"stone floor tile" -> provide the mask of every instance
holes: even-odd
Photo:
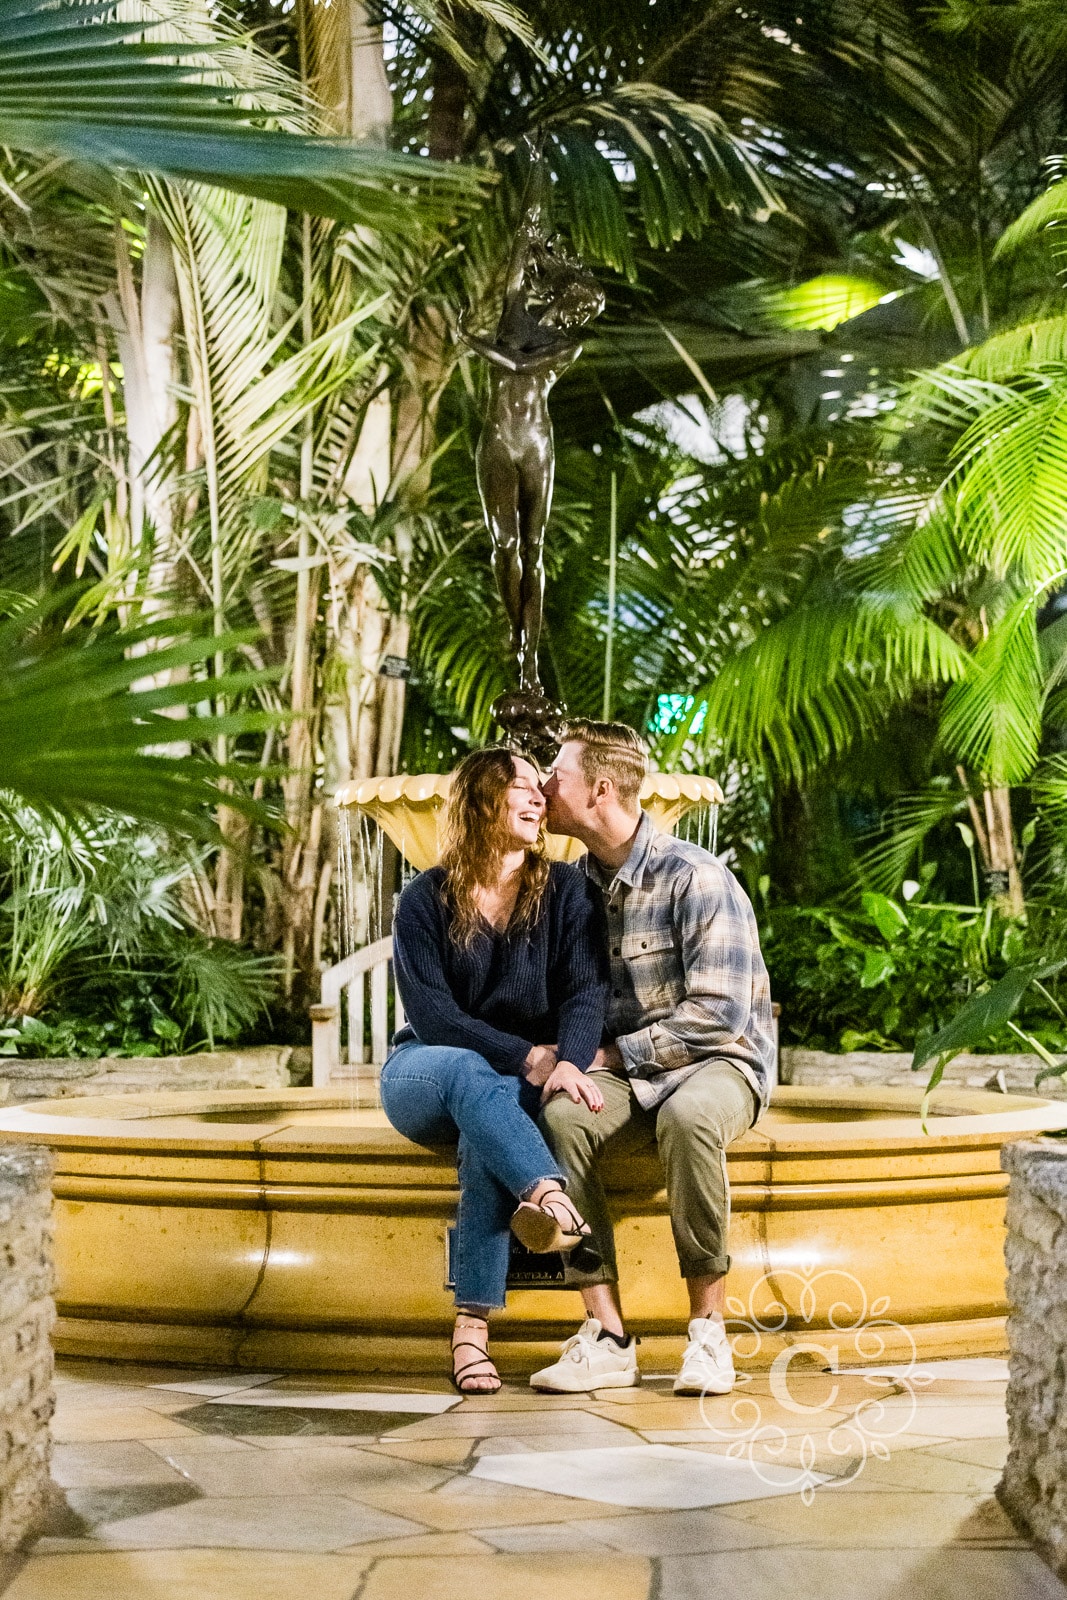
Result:
[[[437,1415],[447,1413],[460,1403],[458,1396],[382,1392],[313,1390],[291,1388],[244,1391],[217,1397],[214,1403],[219,1406],[233,1406],[311,1410],[360,1411],[390,1416],[395,1413],[402,1416]]]
[[[917,1361],[912,1366],[888,1365],[863,1368],[841,1368],[842,1373],[881,1373],[906,1380],[918,1372],[929,1375],[937,1382],[954,1380],[1006,1384],[1009,1376],[1007,1358],[973,1357]]]
[[[756,1548],[787,1542],[784,1537],[726,1516],[715,1510],[702,1509],[678,1512],[639,1513],[574,1523],[569,1526],[594,1535],[606,1545],[622,1553],[659,1557]]]
[[[601,1417],[640,1431],[646,1437],[666,1433],[695,1436],[701,1434],[732,1440],[754,1427],[781,1429],[786,1435],[811,1431],[815,1427],[824,1428],[846,1420],[852,1415],[851,1410],[826,1406],[811,1410],[798,1403],[791,1408],[778,1404],[773,1398],[735,1395],[731,1396],[685,1399],[642,1407],[622,1408],[599,1404],[597,1411]]]
[[[616,1442],[626,1432],[623,1425],[587,1411],[572,1407],[521,1413],[522,1421],[518,1423],[514,1412],[471,1411],[464,1409],[438,1417],[427,1418],[407,1426],[383,1429],[383,1437],[400,1441],[462,1437],[473,1438],[515,1434],[566,1433],[572,1437],[585,1436]]]
[[[280,1374],[250,1374],[232,1372],[214,1377],[189,1378],[178,1381],[162,1382],[146,1386],[152,1389],[184,1395],[191,1394],[203,1397],[220,1397],[278,1381]]]
[[[342,1450],[313,1448],[310,1440],[306,1449],[279,1453],[256,1451],[233,1454],[182,1456],[177,1450],[171,1459],[180,1472],[202,1492],[208,1496],[231,1498],[327,1494],[360,1496],[364,1488],[383,1488],[408,1493],[427,1493],[448,1481],[450,1473],[438,1467],[391,1459],[352,1448]]]
[[[112,1361],[101,1358],[58,1356],[56,1362],[57,1379],[61,1382],[68,1380],[104,1381],[122,1384],[145,1385],[188,1378],[195,1379],[223,1376],[231,1369],[191,1366]]]
[[[295,1594],[312,1593],[316,1600],[351,1600],[369,1561],[357,1554],[331,1556],[266,1552],[255,1553],[213,1550],[150,1550],[32,1557],[5,1592],[5,1600],[292,1600]]]
[[[321,1374],[309,1373],[291,1374],[272,1380],[271,1386],[274,1391],[377,1393],[400,1394],[417,1393],[420,1398],[436,1395],[446,1397],[455,1405],[459,1398],[443,1370],[440,1375],[430,1374],[369,1374],[330,1372]]]
[[[57,1411],[75,1411],[115,1407],[127,1408],[144,1404],[147,1398],[159,1399],[166,1404],[166,1397],[141,1385],[129,1385],[100,1381],[79,1381],[56,1384]]]
[[[886,1550],[859,1546],[850,1550],[813,1550],[791,1547],[751,1550],[720,1555],[667,1558],[661,1563],[657,1600],[713,1600],[713,1596],[741,1597],[745,1600],[796,1600],[1067,1600],[1067,1590],[1033,1553],[1011,1550]]]
[[[880,1490],[922,1491],[937,1493],[960,1493],[970,1495],[991,1495],[1000,1476],[999,1469],[967,1463],[924,1451],[907,1451],[892,1454],[887,1462],[871,1456],[864,1461],[854,1480],[854,1486]]]
[[[377,1454],[424,1464],[448,1466],[461,1464],[467,1460],[475,1444],[475,1440],[459,1438],[454,1439],[408,1442],[380,1442],[360,1447]]]
[[[931,1448],[929,1454],[986,1467],[1001,1471],[1007,1459],[1009,1446],[1005,1437],[993,1439],[961,1440],[960,1439],[945,1441]]]
[[[852,1492],[828,1485],[816,1490],[812,1504],[806,1506],[799,1495],[730,1506],[722,1513],[783,1536],[798,1544],[823,1548],[878,1548],[939,1547],[962,1540],[968,1542],[985,1539],[999,1543],[1015,1539],[1014,1530],[1006,1531],[1003,1515],[994,1501],[957,1493],[932,1493],[868,1490],[860,1483]]]
[[[167,1461],[177,1450],[184,1455],[236,1452],[252,1449],[253,1445],[239,1439],[215,1435],[201,1435],[187,1430],[180,1438],[140,1440],[144,1447]]]
[[[492,1553],[492,1546],[483,1538],[479,1538],[465,1532],[434,1533],[414,1533],[400,1538],[371,1541],[352,1547],[353,1552],[372,1558],[383,1556],[402,1555],[406,1557],[423,1556],[446,1556],[458,1558]]]
[[[541,1554],[533,1564],[523,1555],[503,1554],[471,1558],[461,1563],[441,1558],[397,1558],[380,1561],[372,1568],[360,1593],[360,1600],[465,1600],[477,1595],[478,1600],[647,1600],[651,1579],[649,1563],[641,1558],[584,1553],[580,1556]]]
[[[914,1384],[915,1392],[925,1400],[952,1402],[962,1399],[968,1399],[981,1404],[1005,1404],[1007,1386],[1006,1382],[937,1379],[931,1384]]]
[[[969,1398],[951,1402],[939,1397],[921,1401],[908,1428],[924,1434],[958,1438],[990,1438],[1007,1437],[1007,1419],[1004,1404],[979,1404]],[[895,1431],[898,1417],[909,1415],[909,1408],[901,1400],[892,1400],[885,1403],[885,1420],[869,1430],[889,1438]]]
[[[574,1434],[561,1431],[556,1433],[536,1434],[493,1435],[474,1443],[474,1455],[478,1457],[488,1455],[568,1451],[574,1446]],[[601,1445],[612,1448],[641,1448],[645,1441],[641,1435],[624,1430],[613,1429],[610,1435],[584,1434],[580,1438],[583,1445],[597,1447]],[[521,1428],[521,1421],[515,1424]]]
[[[127,1440],[155,1440],[187,1436],[188,1430],[180,1423],[144,1407],[115,1407],[104,1409],[59,1410],[53,1420],[52,1427],[53,1437],[57,1443],[82,1443]]]
[[[605,1553],[610,1547],[594,1536],[592,1532],[576,1523],[550,1523],[480,1530],[479,1536],[487,1545],[500,1551],[516,1554],[583,1552],[589,1551]],[[592,1523],[590,1527],[595,1528],[598,1524]]]
[[[655,1384],[651,1383],[646,1379],[639,1385],[626,1389],[606,1389],[594,1391],[587,1397],[589,1404],[594,1407],[604,1403],[615,1405],[643,1405],[671,1398],[673,1379],[664,1379]]]
[[[59,1488],[111,1488],[136,1484],[160,1484],[181,1482],[181,1474],[154,1451],[139,1441],[115,1441],[92,1444],[62,1444],[54,1447],[52,1462],[52,1476]]]
[[[492,1395],[470,1396],[461,1401],[460,1414],[465,1415],[480,1412],[492,1413],[522,1411],[545,1412],[556,1410],[596,1410],[595,1397],[578,1394],[569,1395],[541,1394],[531,1390],[528,1386],[518,1388],[505,1384],[500,1391]],[[626,1394],[637,1393],[637,1391],[609,1391],[605,1393]]]
[[[339,1550],[362,1542],[426,1531],[403,1516],[385,1513],[337,1495],[288,1495],[281,1515],[277,1497],[237,1498],[200,1498],[185,1505],[100,1526],[94,1531],[97,1540],[114,1548],[139,1549],[207,1548],[323,1552]]]
[[[754,1500],[758,1497],[795,1493],[799,1474],[791,1467],[784,1471],[771,1463],[761,1463],[758,1469],[749,1462],[724,1456],[687,1453],[664,1446],[649,1446],[640,1448],[590,1450],[586,1449],[482,1457],[472,1469],[471,1477],[554,1494],[562,1493],[596,1502],[646,1509],[680,1510]]]
[[[62,1537],[93,1537],[101,1526],[117,1521],[149,1514],[188,1503],[201,1497],[198,1489],[176,1475],[174,1482],[126,1485],[121,1487],[69,1489],[54,1500],[44,1526],[44,1534]]]
[[[329,1434],[307,1433],[303,1434],[262,1434],[239,1436],[239,1442],[245,1446],[260,1451],[276,1451],[305,1450],[311,1447],[322,1449],[349,1450],[357,1443],[360,1447],[376,1445],[374,1435]]]
[[[246,1402],[240,1395],[227,1399],[206,1402],[177,1413],[178,1420],[197,1431],[241,1437],[270,1436],[375,1436],[392,1431],[407,1422],[416,1420],[423,1414],[366,1409],[359,1406],[347,1408],[304,1406],[294,1404],[262,1406]],[[443,1425],[449,1418],[434,1418],[429,1421]]]
[[[503,1487],[471,1477],[460,1476],[436,1492],[418,1495],[390,1489],[363,1489],[358,1503],[416,1520],[437,1531],[470,1531],[502,1526],[554,1523],[596,1517],[600,1510],[596,1504],[587,1500]],[[603,1515],[617,1515],[617,1508],[604,1505]]]

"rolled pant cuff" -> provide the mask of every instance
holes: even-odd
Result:
[[[722,1276],[728,1273],[731,1265],[731,1257],[727,1254],[693,1258],[680,1263],[681,1276],[685,1279],[708,1276]]]

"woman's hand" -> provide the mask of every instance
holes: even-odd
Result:
[[[556,1069],[558,1056],[558,1047],[554,1045],[532,1045],[523,1067],[522,1076],[535,1087],[542,1087]]]
[[[542,1107],[554,1094],[565,1093],[577,1104],[584,1103],[594,1112],[602,1111],[604,1104],[603,1095],[593,1079],[569,1062],[561,1060],[544,1083],[541,1098]]]

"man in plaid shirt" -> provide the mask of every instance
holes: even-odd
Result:
[[[549,830],[574,836],[589,847],[584,867],[603,900],[611,975],[605,1044],[591,1069],[603,1073],[604,1108],[596,1113],[562,1093],[543,1106],[542,1128],[569,1180],[569,1191],[591,1230],[603,1267],[591,1272],[568,1271],[581,1290],[588,1317],[557,1363],[532,1376],[533,1387],[566,1393],[639,1383],[634,1340],[626,1336],[618,1296],[613,1231],[598,1167],[604,1157],[656,1145],[663,1163],[675,1243],[690,1299],[689,1339],[675,1393],[728,1393],[735,1379],[723,1318],[729,1203],[725,1148],[753,1124],[766,1106],[775,1049],[769,983],[750,902],[731,872],[706,851],[656,830],[639,808],[639,790],[647,768],[644,746],[634,730],[618,723],[572,722],[544,786]]]

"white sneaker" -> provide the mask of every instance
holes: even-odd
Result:
[[[693,1318],[688,1325],[688,1342],[679,1374],[673,1386],[674,1393],[683,1395],[726,1394],[734,1387],[735,1377],[731,1347],[723,1323],[715,1318]]]
[[[588,1317],[576,1334],[565,1342],[559,1361],[531,1375],[530,1384],[533,1389],[562,1393],[584,1393],[603,1388],[632,1387],[641,1382],[636,1357],[636,1343],[632,1338],[625,1348],[621,1348],[611,1339],[600,1340],[601,1325],[597,1319]]]

